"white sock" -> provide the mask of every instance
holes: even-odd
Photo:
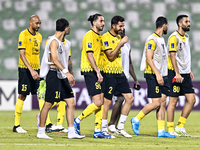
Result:
[[[63,126],[59,124],[58,126],[57,124],[57,127],[61,127]]]
[[[118,129],[124,129],[124,125],[128,116],[123,115],[121,114],[118,126]]]
[[[113,125],[111,125],[108,127],[110,131],[115,132],[116,130],[114,123]]]
[[[78,116],[75,121],[78,123],[80,123],[82,121]]]
[[[159,129],[158,132],[166,131],[164,129]]]
[[[44,132],[45,134],[45,127],[39,127],[38,130],[38,132],[43,134]]]
[[[68,127],[68,133],[72,133],[76,131],[75,130],[74,127]]]
[[[95,128],[95,132],[100,132],[101,130],[99,128]]]
[[[133,119],[137,122],[139,122],[141,121],[136,118],[136,117]]]
[[[103,131],[108,132],[107,125],[107,119],[102,119],[102,132],[105,132]]]

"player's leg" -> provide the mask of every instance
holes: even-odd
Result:
[[[111,116],[109,124],[108,122],[108,127],[111,132],[116,132],[116,128],[121,114],[121,107],[124,100],[124,97],[123,96],[117,97],[119,96],[116,96],[117,100],[116,100],[114,105],[113,106]]]
[[[192,110],[193,107],[196,101],[195,98],[195,94],[193,93],[189,94],[185,94],[186,100],[186,102],[184,108],[183,107],[182,113],[178,121],[178,123],[175,129],[176,132],[182,136],[191,136],[187,134],[185,130],[184,126],[189,115]]]

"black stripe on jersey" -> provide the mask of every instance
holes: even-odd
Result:
[[[26,50],[26,48],[18,48],[18,50]]]
[[[91,50],[86,52],[87,53],[92,52],[93,53],[95,52]]]
[[[103,51],[111,50],[113,49],[107,49]]]
[[[176,51],[168,51],[171,52],[178,52]]]

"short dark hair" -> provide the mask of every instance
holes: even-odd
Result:
[[[93,27],[93,21],[96,21],[100,15],[101,17],[102,15],[97,13],[93,15],[90,15],[88,19],[87,20],[87,21],[91,21],[90,22]]]
[[[65,27],[66,29],[69,25],[69,22],[65,19],[63,18],[61,18],[57,20],[56,23],[56,31],[61,31],[61,32],[65,30]]]
[[[157,18],[156,21],[156,29],[159,28],[161,28],[164,24],[168,24],[168,22],[167,18],[166,18],[162,16],[161,16]]]
[[[176,22],[179,27],[179,22],[185,17],[189,17],[186,15],[180,15],[176,18]]]
[[[113,24],[115,25],[119,23],[117,22],[124,22],[126,20],[121,16],[114,16],[111,20],[111,28]]]

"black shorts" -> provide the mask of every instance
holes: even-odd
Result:
[[[57,71],[55,70],[49,70],[49,71],[46,78],[46,88],[45,101],[53,103],[54,102],[58,102],[64,99],[74,97],[72,89],[67,79],[59,79],[57,76]]]
[[[164,83],[164,85],[163,86],[159,85],[156,79],[156,76],[154,75],[153,74],[151,78],[146,78],[147,86],[147,97],[150,98],[161,98],[162,96],[162,94],[164,94],[168,96],[170,92],[170,88],[168,79],[167,77],[163,77]]]
[[[90,96],[93,96],[103,93],[105,86],[105,78],[104,78],[102,83],[98,84],[100,83],[97,82],[98,80],[97,76],[95,72],[90,72],[90,74],[86,75],[84,75],[85,82],[88,92]]]
[[[175,76],[175,72],[170,70],[168,74],[168,76],[170,83],[170,95],[168,96],[174,97],[178,97],[182,95],[187,94],[194,93],[194,89],[193,84],[191,80],[190,74],[182,74],[180,75],[184,78],[182,83],[178,83],[176,82],[172,83],[172,80]]]
[[[39,80],[34,80],[29,70],[27,69],[23,69],[19,68],[18,75],[19,73],[18,86],[18,94],[21,94],[25,96],[30,94],[31,93],[32,95],[37,93],[37,90],[39,86]],[[36,70],[38,73],[39,75],[39,70]]]
[[[107,77],[105,81],[105,86],[104,97],[110,100],[112,100],[113,95],[115,94],[117,96],[121,95],[119,94],[127,93],[131,93],[131,90],[127,79],[125,75],[124,74],[120,77],[111,78]]]

